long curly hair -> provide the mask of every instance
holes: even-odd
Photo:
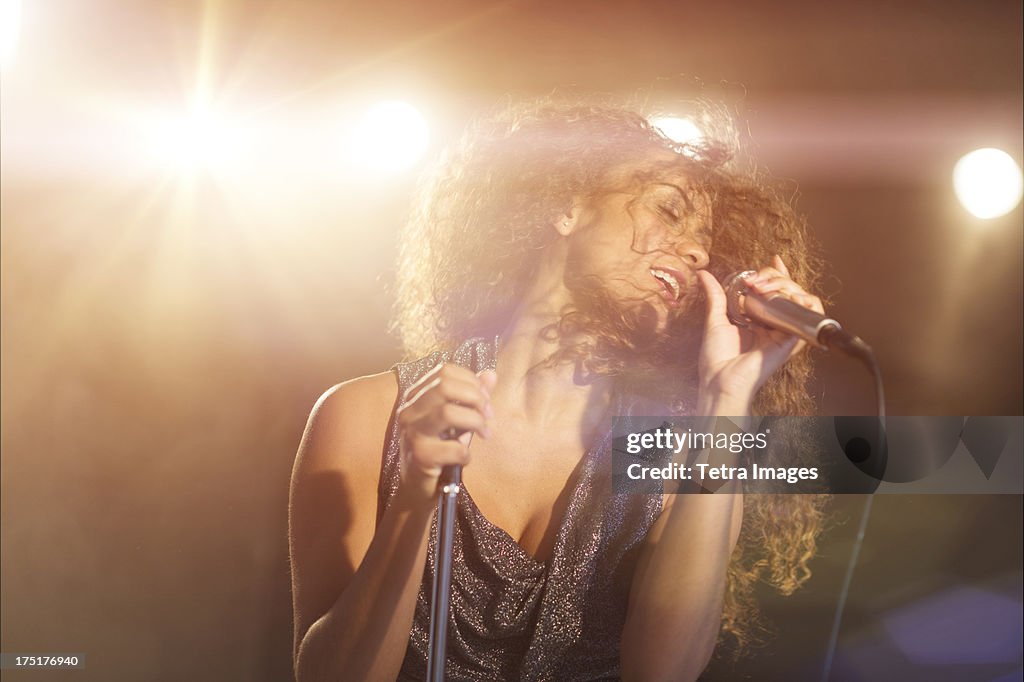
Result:
[[[767,176],[738,156],[738,140],[721,109],[702,105],[699,116],[704,138],[681,145],[667,137],[644,116],[630,108],[590,100],[558,101],[551,99],[511,104],[477,121],[422,179],[416,203],[402,236],[397,274],[396,328],[410,358],[456,346],[467,338],[493,336],[504,328],[536,274],[540,261],[538,254],[558,237],[551,220],[570,209],[573,197],[594,197],[614,188],[613,169],[642,164],[655,153],[674,152],[675,165],[691,181],[687,189],[709,199],[712,241],[709,269],[716,276],[760,266],[779,253],[796,281],[815,292],[821,264],[812,252],[805,224]],[[755,586],[765,581],[788,596],[807,580],[824,518],[825,495],[745,495],[743,528],[728,570],[720,636],[742,651],[763,633],[754,599]],[[758,415],[811,415],[814,407],[806,386],[812,367],[806,352],[792,359],[761,388],[752,407]],[[629,319],[608,321],[597,339],[565,347],[551,361],[580,360],[593,372],[617,376],[628,366]],[[696,386],[695,362],[666,355],[657,359],[684,380],[666,383],[662,366],[660,386]],[[581,310],[567,309],[552,332],[568,339],[572,331],[593,323]],[[692,407],[693,395],[681,390],[668,398],[681,410]],[[704,315],[686,315],[691,334],[699,335]]]

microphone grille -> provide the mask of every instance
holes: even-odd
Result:
[[[757,271],[751,270],[734,272],[722,280],[723,287],[727,300],[727,311],[728,317],[733,324],[744,327],[748,326],[754,322],[744,313],[744,300],[748,292],[748,287],[746,280],[755,275]]]

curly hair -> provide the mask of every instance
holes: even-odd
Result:
[[[550,226],[554,217],[569,211],[574,197],[594,197],[616,186],[612,171],[628,164],[641,167],[655,153],[674,152],[674,165],[691,180],[688,190],[709,198],[712,242],[708,269],[717,276],[769,262],[773,254],[780,254],[794,279],[813,292],[819,280],[820,261],[813,255],[805,224],[764,173],[738,162],[736,135],[709,132],[708,121],[722,121],[721,111],[703,106],[704,139],[682,145],[669,139],[642,114],[628,108],[589,101],[562,102],[549,99],[508,106],[476,122],[421,181],[419,196],[400,243],[395,324],[410,358],[457,345],[468,338],[495,335],[506,325],[542,261],[536,255],[559,236]],[[758,639],[759,624],[753,595],[757,583],[767,582],[788,596],[810,577],[809,563],[823,526],[825,495],[745,495],[743,530],[727,571],[721,633],[739,652]],[[787,362],[760,390],[752,407],[758,415],[809,415],[814,407],[806,386],[812,367],[806,353]],[[623,371],[623,342],[602,345],[600,341],[566,347],[551,360],[582,359],[593,372],[615,375]],[[563,337],[588,322],[579,310],[566,310],[553,332]],[[696,386],[695,363],[662,357],[684,380],[674,386]],[[685,410],[694,397],[680,390],[671,402]],[[703,315],[688,315],[697,326],[691,333],[699,334]],[[627,335],[612,326],[603,339]]]

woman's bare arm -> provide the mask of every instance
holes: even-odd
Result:
[[[393,504],[374,536],[379,470],[387,422],[398,391],[394,376],[389,374],[358,379],[328,390],[314,408],[298,451],[292,477],[289,512],[295,628],[294,657],[296,680],[382,679],[396,677],[406,646],[421,573],[432,506]]]
[[[696,680],[708,663],[714,650],[721,624],[727,568],[742,525],[743,498],[737,487],[731,492],[721,490],[714,494],[683,494],[669,496],[663,511],[648,535],[632,582],[627,617],[622,639],[621,666],[624,681],[677,681]]]
[[[721,624],[726,573],[742,514],[742,496],[729,494],[699,495],[684,495],[666,512],[656,559],[648,564],[643,581],[633,580],[629,613],[622,641],[621,663],[623,680],[667,681],[678,682],[697,679],[708,663],[714,650]]]
[[[727,570],[742,524],[742,497],[737,486],[709,495],[678,495],[671,499],[648,535],[631,587],[630,600],[622,641],[621,664],[625,680],[695,680],[710,660],[720,629]],[[740,329],[728,320],[726,294],[710,272],[696,272],[707,299],[707,315],[699,362],[698,414],[708,416],[746,417],[754,396],[767,379],[805,344],[799,339],[774,330]],[[760,293],[780,293],[819,313],[823,311],[821,302],[790,279],[785,263],[776,255],[771,266],[760,269],[750,285]]]
[[[416,600],[422,578],[438,474],[445,464],[467,462],[468,434],[484,432],[485,391],[480,391],[480,379],[462,367],[438,366],[414,387],[397,411],[402,453],[402,478],[397,493],[376,528],[377,486],[387,424],[399,391],[394,375],[390,373],[356,379],[327,391],[314,408],[296,458],[291,485],[289,515],[295,624],[294,663],[297,682],[395,679],[407,648]],[[467,433],[460,441],[444,441],[437,436],[450,427]]]

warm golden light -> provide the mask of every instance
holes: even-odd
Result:
[[[0,68],[7,69],[13,61],[18,39],[20,24],[21,4],[20,0],[0,0]]]
[[[991,148],[982,148],[966,154],[957,163],[953,172],[953,181],[955,193],[965,209],[978,218],[989,219],[1007,214],[1020,203],[1024,189],[1024,179],[1020,168],[1011,156],[1002,150]]]
[[[349,148],[352,159],[360,166],[377,170],[395,171],[409,168],[419,160],[427,148],[429,137],[429,130],[426,120],[414,106],[402,101],[382,101],[370,108],[351,135]]]
[[[650,122],[666,136],[670,139],[681,144],[691,144],[700,142],[703,138],[703,134],[699,128],[690,120],[686,118],[664,116],[651,118]]]
[[[200,168],[219,167],[235,159],[245,146],[243,132],[211,112],[199,109],[188,116],[178,119],[166,119],[156,126],[152,134],[154,151],[158,161],[182,171],[194,171]]]

